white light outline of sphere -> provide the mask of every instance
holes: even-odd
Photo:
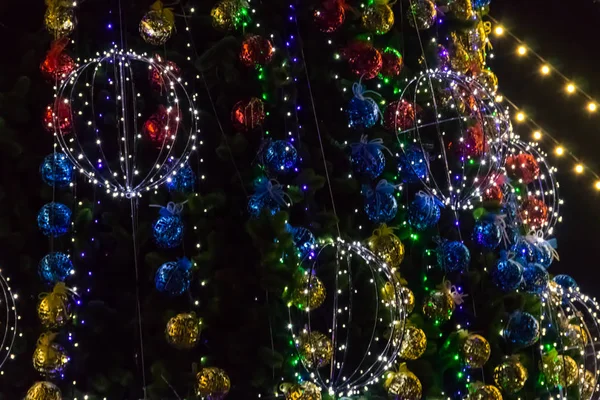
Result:
[[[329,366],[330,373],[328,379],[323,379],[318,368],[308,368],[301,358],[304,369],[309,373],[312,381],[323,390],[327,390],[329,394],[342,395],[345,391],[347,396],[360,393],[360,389],[377,382],[393,365],[400,351],[400,345],[405,331],[407,315],[403,294],[398,290],[402,287],[388,266],[376,255],[358,242],[348,243],[338,237],[337,241],[330,241],[321,245],[314,258],[310,262],[312,263],[310,271],[317,272],[314,267],[322,251],[328,247],[336,247],[336,286],[340,268],[340,254],[349,254],[353,251],[355,255],[362,257],[373,278],[377,276],[390,282],[394,287],[394,301],[389,305],[391,320],[397,323],[391,323],[390,335],[382,354],[376,357],[376,361],[362,371],[358,377],[351,381],[352,377],[358,373],[358,368],[348,377],[339,376],[343,371],[345,360],[345,355],[342,360],[337,376],[333,374],[337,356],[336,343],[332,337],[336,335],[337,329],[336,319],[337,311],[337,291],[339,287],[335,288],[334,295],[333,325],[330,329],[332,334],[322,333],[331,340],[333,348],[333,356]],[[288,308],[289,316],[289,326],[295,346],[298,340],[298,336],[294,331],[294,319],[292,315],[292,307],[291,303]],[[373,343],[374,336],[378,326],[377,317],[373,326],[371,341],[359,365],[361,367],[368,355],[368,351]],[[311,311],[301,310],[301,314],[308,315],[307,333],[312,333],[310,322]],[[376,302],[379,307],[380,294],[376,289]],[[376,270],[372,263],[377,263],[381,266]],[[353,322],[349,313],[350,321],[346,322],[347,325]],[[344,348],[348,348],[348,336]],[[393,346],[394,338],[399,345]],[[375,373],[370,370],[378,368]],[[353,302],[350,299],[348,306]],[[309,291],[306,296],[311,296]],[[399,330],[400,334],[396,335]]]
[[[198,112],[195,107],[194,94],[191,98],[185,87],[167,66],[157,62],[151,58],[131,52],[116,51],[112,49],[102,56],[93,59],[80,66],[61,82],[56,94],[53,106],[53,122],[54,134],[63,152],[74,165],[76,170],[83,174],[94,184],[106,188],[108,194],[112,193],[114,197],[120,196],[129,197],[141,196],[142,192],[157,189],[184,166],[184,161],[188,160],[191,153],[195,150],[198,130]],[[161,174],[166,163],[171,157],[168,153],[162,165],[157,163],[150,170],[142,182],[131,189],[127,190],[122,184],[115,180],[111,181],[107,180],[103,182],[95,176],[93,164],[82,152],[80,156],[85,159],[90,166],[90,170],[83,167],[79,162],[79,158],[71,152],[58,122],[58,112],[57,105],[60,99],[67,99],[71,105],[72,91],[70,96],[64,97],[65,92],[69,86],[75,87],[84,71],[93,65],[97,65],[112,58],[116,65],[120,58],[129,61],[138,61],[148,64],[150,68],[158,68],[162,75],[166,75],[172,85],[175,81],[183,93],[187,102],[190,106],[191,120],[189,131],[188,140],[181,155],[177,158],[178,162],[174,163],[174,167],[168,170],[155,181],[156,177]],[[72,136],[75,141],[77,137],[75,130],[72,106],[70,112],[73,132],[65,136]],[[123,138],[121,124],[119,122],[118,127],[119,136]],[[101,150],[104,160],[108,165],[108,160],[104,155],[103,149]],[[167,141],[166,139],[160,151],[162,153]],[[175,95],[177,104],[181,103]],[[80,150],[82,147],[77,140]],[[169,152],[173,149],[171,145]],[[134,131],[134,135],[138,132]]]
[[[417,136],[412,138],[413,144],[420,148],[424,154],[429,154],[420,140],[419,128],[435,126],[452,121],[459,121],[464,118],[458,116],[441,120],[439,118],[439,112],[435,93],[430,93],[430,100],[432,100],[435,114],[435,122],[419,125],[417,115],[417,87],[425,78],[429,83],[427,90],[432,90],[431,79],[437,79],[441,82],[443,78],[449,82],[457,82],[465,86],[475,86],[474,93],[480,92],[484,95],[476,97],[479,106],[484,104],[486,108],[492,110],[481,114],[481,120],[490,118],[496,112],[493,123],[507,127],[504,131],[500,131],[498,137],[488,144],[489,148],[486,154],[493,154],[500,157],[491,157],[496,166],[496,172],[500,172],[505,160],[505,143],[514,135],[507,108],[503,110],[495,100],[495,96],[484,87],[477,80],[449,70],[430,69],[409,81],[400,94],[398,101],[406,100],[404,96],[409,89],[415,87],[414,94],[411,104],[415,113],[414,127],[404,130],[399,130],[396,124],[394,130],[402,151],[405,155],[404,147],[399,136],[412,132],[416,132]],[[424,160],[427,167],[427,176],[423,180],[419,175],[418,177],[423,187],[428,193],[454,209],[464,209],[471,208],[471,199],[480,197],[483,192],[493,184],[491,179],[495,174],[491,165],[484,179],[477,179],[488,184],[476,186],[469,196],[452,201],[451,196],[446,196],[432,176],[429,159]],[[445,144],[438,133],[445,160],[447,161]],[[447,167],[447,181],[451,182],[450,174]],[[429,181],[433,181],[434,188],[430,186]],[[453,189],[449,192],[458,192]],[[491,153],[493,148],[495,152]]]
[[[12,356],[11,352],[17,335],[19,318],[16,305],[15,296],[12,292],[7,278],[5,278],[0,268],[0,286],[4,300],[7,319],[1,341],[0,342],[0,372],[3,372],[2,368],[8,359]]]

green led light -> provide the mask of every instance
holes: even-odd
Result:
[[[457,375],[458,378],[461,379],[463,378],[463,374],[462,372],[458,372]]]
[[[455,361],[459,360],[459,358],[458,354],[455,354],[453,358],[454,358]]]

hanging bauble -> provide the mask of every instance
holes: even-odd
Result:
[[[168,321],[165,332],[165,336],[168,343],[174,347],[181,350],[190,349],[196,346],[200,337],[202,321],[193,313],[182,313],[173,317]]]
[[[471,0],[471,3],[473,8],[478,10],[483,8],[489,6],[492,0]]]
[[[64,204],[55,202],[51,202],[44,205],[37,214],[37,223],[39,228],[45,236],[59,237],[65,234],[69,229],[71,221],[71,210]]]
[[[229,392],[231,384],[230,379],[226,372],[220,368],[212,367],[204,367],[196,375],[195,390],[196,396],[202,399],[209,400],[221,400],[225,398]]]
[[[276,181],[264,178],[256,179],[255,186],[255,193],[250,198],[248,204],[248,211],[252,217],[258,217],[264,209],[268,214],[273,215],[280,211],[282,207],[285,208],[291,203],[289,196],[283,191],[283,187]]]
[[[286,140],[277,140],[270,142],[264,151],[263,161],[268,170],[272,173],[284,174],[293,171],[297,171],[297,166],[298,156],[297,151],[293,145]]]
[[[62,400],[62,394],[59,388],[51,382],[45,381],[41,381],[33,384],[28,390],[24,400]]]
[[[270,40],[259,35],[250,35],[246,37],[242,43],[240,51],[240,59],[243,64],[248,67],[257,66],[264,66],[270,63],[274,54],[274,49]]]
[[[489,343],[483,336],[469,333],[462,346],[462,353],[465,364],[470,368],[482,368],[487,361],[488,361],[491,354],[491,348]]]
[[[40,173],[43,181],[50,186],[61,188],[67,187],[73,181],[74,167],[65,154],[60,152],[56,152],[45,157],[43,162],[40,167]]]
[[[546,269],[550,267],[554,259],[559,260],[559,256],[557,251],[555,249],[557,243],[555,239],[552,239],[548,241],[543,239],[537,238],[534,237],[534,246],[537,250],[536,255],[536,263],[540,264]]]
[[[326,299],[326,290],[324,285],[320,279],[313,273],[308,272],[304,272],[296,283],[296,287],[291,296],[291,302],[298,308],[306,311],[310,311],[320,307]]]
[[[524,348],[532,345],[538,341],[540,334],[540,327],[539,323],[535,318],[535,317],[528,313],[519,311],[515,311],[510,316],[506,326],[502,333],[508,343],[517,348]]]
[[[530,184],[539,177],[540,171],[540,167],[534,155],[527,153],[523,153],[521,154],[509,156],[506,160],[506,166],[505,166],[508,176],[513,179],[517,179],[526,184]]]
[[[399,133],[413,128],[414,126],[416,113],[413,104],[403,100],[399,100],[389,103],[384,113],[383,120],[383,124],[386,129],[393,132]]]
[[[471,0],[452,0],[449,5],[449,10],[455,18],[462,20],[467,20],[471,19],[475,16],[471,2]]]
[[[522,221],[532,230],[539,230],[547,224],[548,220],[548,207],[543,201],[532,196],[530,196],[521,204],[519,214]]]
[[[425,298],[423,306],[423,314],[428,318],[437,321],[444,322],[451,319],[455,307],[455,303],[451,293],[444,290],[434,290],[429,293],[429,295]]]
[[[235,104],[232,110],[231,117],[234,128],[238,131],[250,131],[262,125],[265,119],[266,115],[263,101],[257,98],[253,97],[248,100],[242,100]]]
[[[62,375],[69,361],[69,358],[61,345],[53,342],[57,335],[56,333],[44,333],[39,336],[36,348],[33,354],[33,366],[40,374],[47,378],[53,379]]]
[[[46,130],[51,133],[55,133],[56,132],[62,135],[66,135],[72,133],[72,122],[71,107],[68,101],[62,98],[57,98],[54,104],[48,105],[43,116],[43,123]]]
[[[401,151],[398,157],[398,171],[403,182],[406,183],[418,183],[424,180],[427,174],[427,164],[428,154],[417,146],[409,146]]]
[[[347,108],[348,122],[348,126],[352,128],[360,128],[364,129],[373,127],[379,119],[380,111],[378,106],[374,99],[373,99],[364,95],[372,92],[365,90],[364,86],[357,82],[353,84],[352,88],[354,96],[350,101]]]
[[[229,31],[237,28],[244,23],[245,17],[248,13],[245,2],[238,0],[219,0],[211,10],[212,26],[216,29],[224,31]]]
[[[589,340],[588,333],[587,335],[586,330],[579,325],[575,324],[568,324],[565,330],[561,333],[564,338],[564,342],[565,346],[576,349],[580,350],[584,350]]]
[[[389,151],[384,145],[382,139],[375,139],[368,141],[367,135],[362,135],[360,142],[351,144],[351,159],[354,171],[357,173],[365,175],[370,179],[374,179],[381,175],[385,167],[386,161],[383,151]]]
[[[380,227],[374,230],[372,235],[368,240],[368,247],[385,262],[388,267],[396,269],[399,268],[404,258],[405,252],[404,246],[400,239],[394,234],[393,229],[384,224],[383,223]]]
[[[429,0],[417,0],[411,1],[407,18],[410,26],[419,30],[425,30],[430,28],[435,23],[437,16],[437,10],[433,1]]]
[[[53,42],[51,47],[40,67],[40,71],[45,78],[52,83],[54,83],[69,76],[72,71],[76,68],[76,62],[64,51],[69,42],[69,38],[64,38]]]
[[[509,394],[513,394],[519,392],[524,386],[528,378],[528,373],[526,368],[517,359],[509,359],[496,367],[494,370],[494,382],[501,390]]]
[[[486,201],[491,201],[501,204],[504,197],[504,195],[502,189],[499,185],[494,184],[494,185],[489,187],[485,189],[483,196],[483,200]]]
[[[189,164],[185,163],[177,172],[172,174],[170,178],[167,179],[166,184],[167,188],[171,191],[181,192],[188,193],[194,190],[196,179],[195,173]]]
[[[502,232],[500,222],[496,219],[500,217],[488,218],[484,217],[476,221],[473,231],[473,241],[480,247],[487,250],[492,250],[498,247],[502,239]]]
[[[444,205],[434,197],[424,192],[420,191],[416,195],[408,210],[408,222],[411,227],[419,231],[423,231],[436,225],[440,218],[441,214],[440,207]]]
[[[73,265],[68,255],[60,252],[52,252],[43,257],[39,264],[38,273],[43,280],[50,283],[56,283],[65,280],[73,270]]]
[[[374,79],[379,73],[382,67],[383,62],[381,53],[368,42],[362,41],[354,41],[341,51],[344,57],[348,62],[350,69],[356,76],[366,80]]]
[[[503,398],[501,393],[499,389],[494,386],[490,385],[480,385],[473,389],[471,393],[469,393],[467,400],[502,400]]]
[[[69,290],[63,282],[59,282],[54,287],[52,293],[43,293],[40,297],[40,301],[37,306],[37,315],[45,329],[56,329],[64,326],[69,322],[72,317],[70,295]]]
[[[389,372],[384,383],[384,386],[387,391],[389,400],[420,400],[422,396],[422,386],[420,381],[416,375],[407,369],[405,364],[401,364],[397,372]]]
[[[303,227],[293,227],[289,226],[288,231],[292,234],[292,238],[296,247],[297,248],[300,260],[302,260],[312,252],[316,249],[317,242],[315,237],[311,231]]]
[[[345,19],[345,10],[343,1],[339,0],[325,0],[319,8],[315,9],[314,16],[315,23],[318,29],[323,32],[328,33],[336,31],[343,23]]]
[[[562,275],[556,275],[553,279],[553,281],[562,287],[563,289],[567,291],[572,290],[576,290],[578,289],[578,285],[574,278],[570,276],[565,274],[560,274]]]
[[[541,295],[546,289],[548,285],[549,279],[549,275],[545,268],[538,264],[528,264],[525,268],[523,272],[523,281],[522,285],[524,290],[527,292],[536,294]]]
[[[583,383],[580,387],[580,400],[591,400],[595,392],[596,394],[597,379],[594,373],[589,370],[585,370]]]
[[[390,31],[394,24],[394,14],[392,9],[386,2],[375,2],[368,6],[363,10],[362,19],[362,25],[368,32],[372,32],[378,35],[382,35]]]
[[[511,247],[510,251],[515,254],[515,258],[521,262],[525,266],[530,263],[535,263],[537,259],[537,250],[534,245],[533,242],[526,237],[519,236],[516,241]]]
[[[442,239],[439,244],[437,250],[437,260],[438,266],[446,272],[459,272],[466,271],[469,266],[471,258],[468,248],[462,243],[458,241],[450,241]]]
[[[452,42],[450,57],[450,64],[452,69],[460,73],[466,73],[473,68],[474,62],[465,45],[460,42],[455,33],[451,33]]]
[[[169,88],[173,77],[177,78],[181,78],[181,70],[177,64],[171,61],[163,59],[159,54],[154,54],[154,65],[149,69],[148,78],[153,89],[157,91],[163,91]]]
[[[492,279],[496,286],[506,292],[516,290],[521,284],[523,277],[523,267],[520,263],[513,259],[508,257],[507,252],[502,252],[501,258],[496,263],[492,272]]]
[[[382,53],[382,67],[380,73],[385,77],[389,78],[393,78],[399,76],[403,69],[404,65],[403,58],[399,51],[388,47]]]
[[[455,148],[459,155],[467,159],[472,159],[476,160],[484,154],[488,150],[483,129],[480,121],[478,121],[467,128],[462,141]],[[449,150],[453,148],[453,143],[449,142]]]
[[[579,374],[577,362],[567,355],[558,355],[555,349],[547,353],[542,356],[542,370],[549,383],[555,386],[570,387],[578,381]]]
[[[399,355],[402,358],[408,360],[415,360],[421,357],[424,353],[427,347],[427,338],[425,332],[421,329],[409,325],[402,331],[398,331],[397,340],[400,340]]]
[[[318,331],[313,331],[309,333],[305,331],[299,337],[296,341],[296,347],[305,366],[310,369],[315,368],[317,369],[329,365],[331,361],[333,353],[332,340]]]
[[[305,381],[297,384],[284,384],[280,385],[280,390],[285,394],[285,400],[322,400],[321,390],[317,385],[309,381]]]
[[[182,294],[189,289],[191,277],[191,270],[192,264],[190,260],[186,258],[182,258],[175,262],[167,262],[160,266],[155,275],[155,285],[157,290],[172,296],[177,296]]]
[[[44,21],[47,30],[57,39],[65,37],[71,34],[74,30],[77,24],[77,20],[73,8],[60,5],[54,5],[48,7],[45,14]]]
[[[385,180],[381,180],[378,184],[375,190],[373,190],[369,187],[363,190],[365,197],[365,211],[370,220],[375,223],[386,223],[394,219],[397,213],[397,202],[393,194],[396,188],[394,185],[390,184]]]
[[[171,202],[165,207],[160,207],[159,218],[154,221],[152,228],[153,236],[154,240],[158,247],[168,249],[177,247],[182,243],[184,231],[184,226],[180,215],[183,208],[183,204],[176,204]]]
[[[151,5],[151,10],[146,13],[140,22],[139,31],[141,36],[147,43],[158,46],[163,45],[171,36],[175,28],[175,18],[172,9],[164,7],[162,1],[158,0]]]
[[[177,107],[173,107],[167,108],[160,104],[157,111],[150,116],[143,126],[143,134],[152,144],[156,149],[164,149],[175,138],[179,125],[180,114]]]
[[[399,291],[399,295],[405,308],[406,313],[409,314],[414,310],[415,304],[415,297],[412,291],[407,287],[403,286],[404,287],[401,287]]]

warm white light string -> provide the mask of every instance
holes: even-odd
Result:
[[[12,292],[10,284],[9,285],[10,278],[5,278],[0,268],[0,288],[2,292],[2,297],[0,297],[0,306],[3,306],[2,319],[0,319],[0,325],[3,328],[2,337],[0,341],[0,375],[4,375],[4,370],[2,369],[6,362],[15,358],[15,355],[11,352],[17,336],[22,336],[18,332],[18,321],[21,319],[17,312],[16,303],[18,295]]]

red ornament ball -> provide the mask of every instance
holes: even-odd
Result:
[[[402,55],[395,49],[388,48],[383,51],[382,56],[382,63],[381,74],[385,77],[394,77],[400,75],[404,65]]]
[[[157,111],[148,118],[143,127],[144,136],[152,143],[155,148],[160,149],[166,145],[170,140],[174,140],[174,137],[177,133],[179,125],[179,121],[181,118],[181,114],[178,108],[173,107],[169,109],[162,105],[160,105]]]
[[[170,77],[162,71],[169,70],[175,77],[179,78],[181,75],[181,69],[175,63],[171,61],[165,60],[159,55],[154,56],[156,66],[153,66],[149,71],[149,80],[151,85],[154,90],[158,91],[162,91],[166,88],[169,87]]]
[[[240,59],[244,65],[251,67],[255,65],[266,65],[272,60],[274,53],[274,49],[270,40],[259,35],[249,35],[242,43],[240,54]]]
[[[383,63],[383,59],[381,53],[369,43],[361,41],[355,41],[346,48],[342,52],[345,59],[347,59],[350,68],[354,74],[363,79],[367,80],[375,78],[381,70]]]
[[[69,76],[76,67],[75,61],[66,53],[60,53],[56,54],[49,52],[44,61],[40,65],[40,71],[46,80],[50,82],[57,82]]]
[[[548,207],[543,201],[532,196],[529,196],[522,204],[520,208],[519,214],[523,223],[527,225],[531,229],[538,229],[542,227],[547,223],[548,217]]]
[[[497,185],[494,185],[484,190],[483,199],[484,201],[495,202],[501,203],[503,199],[503,192],[501,187]]]
[[[343,3],[341,0],[327,0],[323,2],[322,6],[314,11],[314,17],[315,23],[320,31],[327,33],[335,32],[343,23],[345,19],[345,11]]]
[[[51,133],[59,133],[63,135],[71,134],[72,130],[72,117],[70,104],[62,98],[57,98],[54,104],[48,105],[44,113],[43,120],[44,125],[47,131]]]
[[[466,132],[466,137],[463,142],[462,148],[463,148],[462,156],[473,157],[478,157],[482,156],[487,149],[487,143],[485,142],[485,138],[483,129],[481,124],[478,120],[478,122],[468,128]]]
[[[536,159],[532,154],[522,153],[523,154],[514,155],[507,158],[506,165],[506,170],[509,177],[515,179],[520,179],[526,184],[532,183],[533,181],[539,177],[540,171],[539,165]]]
[[[257,127],[262,125],[265,119],[264,103],[260,99],[253,97],[252,99],[240,101],[233,106],[231,117],[234,128],[238,131],[247,131],[255,129]]]
[[[414,127],[416,114],[414,106],[410,103],[404,100],[397,100],[389,104],[384,113],[384,118],[383,123],[385,128],[391,131],[400,132],[408,130]]]

